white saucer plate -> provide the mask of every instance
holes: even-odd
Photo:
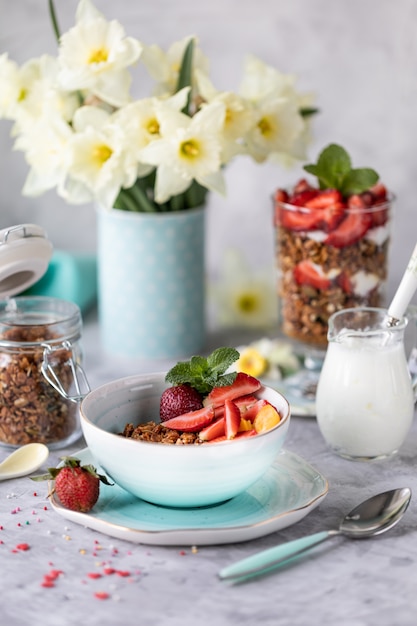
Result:
[[[54,510],[68,520],[113,537],[137,543],[166,546],[173,545],[211,545],[241,542],[257,538],[285,528],[298,522],[318,506],[328,492],[328,481],[301,457],[291,452],[283,450],[266,474],[242,494],[228,501],[215,506],[183,509],[163,507],[151,504],[133,496],[117,485],[109,486],[101,483],[99,501],[89,513],[80,513],[64,508],[55,496],[50,500]],[[89,450],[85,448],[74,455],[84,464],[93,463],[100,473],[105,473],[95,462]]]

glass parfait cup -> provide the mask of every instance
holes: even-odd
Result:
[[[291,194],[279,189],[274,196],[274,222],[276,261],[281,331],[294,343],[294,348],[304,362],[305,372],[299,375],[296,382],[300,393],[313,397],[327,346],[328,323],[330,316],[340,310],[359,306],[380,307],[384,305],[387,276],[393,196],[387,193],[384,185],[376,185],[371,191],[351,196],[345,201],[336,190],[327,190],[316,195],[306,181],[301,180]]]

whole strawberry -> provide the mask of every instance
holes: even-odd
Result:
[[[55,468],[49,468],[47,474],[32,478],[36,480],[55,479],[55,484],[53,490],[49,495],[56,494],[63,506],[71,510],[85,513],[91,510],[99,498],[100,481],[106,484],[110,484],[105,476],[98,474],[94,466],[90,465],[81,466],[80,460],[72,457],[63,457],[64,463],[61,467]]]
[[[168,388],[162,393],[160,401],[160,418],[162,422],[186,413],[197,410],[202,408],[202,397],[200,393],[189,384],[179,384]]]

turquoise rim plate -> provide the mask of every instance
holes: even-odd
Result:
[[[133,496],[117,485],[109,486],[101,484],[99,501],[88,514],[71,511],[63,507],[55,495],[50,500],[55,511],[69,520],[110,536],[137,543],[153,545],[210,545],[241,542],[264,536],[297,523],[319,505],[328,492],[328,481],[301,457],[283,449],[265,475],[242,494],[216,506],[181,509],[163,507],[151,504]],[[100,472],[105,473],[95,462],[89,450],[86,448],[73,455],[81,460],[82,464],[93,463]]]

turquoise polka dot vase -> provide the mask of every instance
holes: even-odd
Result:
[[[103,347],[106,351],[115,355],[139,358],[162,359],[179,358],[199,353],[205,343],[205,207],[193,209],[161,213],[143,213],[118,210],[98,209],[98,297],[100,328]]]

